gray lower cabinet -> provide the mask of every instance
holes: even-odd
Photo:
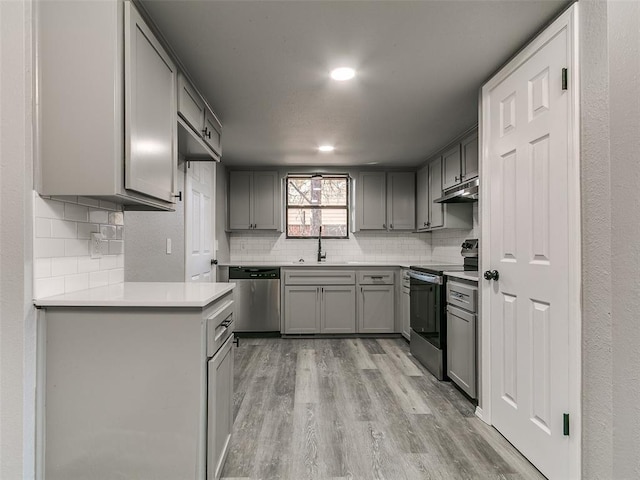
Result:
[[[351,285],[305,286],[285,286],[284,293],[285,312],[284,325],[284,333],[291,334],[340,333],[340,334],[355,333],[356,329],[356,313],[355,286]]]
[[[395,289],[395,285],[361,285],[358,297],[358,331],[361,333],[393,333],[395,330],[395,300],[394,295]]]
[[[321,314],[320,333],[336,333],[340,334],[353,333],[356,331],[356,315],[355,286],[327,286],[321,287],[321,303],[320,310]]]
[[[207,480],[214,480],[220,478],[222,470],[229,448],[233,423],[233,370],[234,366],[233,343],[233,337],[231,336],[215,355],[208,363],[208,379],[209,393],[208,397],[207,454]]]
[[[465,392],[472,398],[476,398],[476,315],[465,311],[451,305],[447,305],[447,362],[448,376]]]
[[[229,230],[280,230],[280,186],[278,173],[274,171],[229,171]]]
[[[313,286],[296,285],[294,286],[285,286],[284,291],[284,333],[289,334],[310,334],[319,333],[320,327],[320,318],[319,287]]]
[[[173,208],[177,159],[177,127],[176,118],[177,70],[172,60],[130,1],[110,0],[98,2],[38,2],[34,4],[37,34],[38,108],[37,114],[38,174],[35,188],[41,195],[86,196],[126,205],[130,209],[137,208],[167,210]]]

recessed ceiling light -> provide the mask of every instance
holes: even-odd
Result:
[[[340,81],[344,81],[349,80],[355,77],[355,73],[356,73],[354,69],[349,67],[341,67],[335,69],[331,71],[331,77],[335,80]]]
[[[317,148],[321,152],[333,152],[334,150],[334,146],[330,145],[323,145]]]

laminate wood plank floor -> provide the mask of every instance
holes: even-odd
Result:
[[[273,479],[293,480],[312,479],[412,480],[427,479],[473,479],[536,480],[545,478],[495,430],[478,419],[470,402],[448,382],[439,382],[410,355],[408,344],[402,339],[307,339],[245,338],[235,350],[234,386],[234,424],[230,449],[222,474],[224,480]]]

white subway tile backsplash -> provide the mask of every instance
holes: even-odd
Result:
[[[82,256],[78,258],[78,273],[85,272],[94,272],[100,270],[100,259],[96,258],[96,259],[92,258],[89,256]]]
[[[59,201],[52,200],[43,198],[37,195],[36,194],[35,201],[35,210],[36,218],[64,218],[64,203]]]
[[[108,223],[109,219],[109,212],[102,210],[91,209],[89,212],[89,221],[93,223],[99,223],[104,224]]]
[[[35,259],[34,264],[34,277],[37,279],[42,278],[51,277],[51,258],[42,258],[38,259]]]
[[[123,283],[124,281],[124,269],[113,269],[115,270],[110,270],[108,271],[109,279],[109,284],[114,284]]]
[[[102,202],[86,197],[42,197],[34,192],[34,278],[35,296],[40,297],[60,294],[124,281],[124,244],[122,239],[124,228],[121,207],[110,202]],[[102,259],[92,259],[89,255],[89,240],[92,233],[101,231],[101,227],[111,240],[104,240]],[[110,213],[117,214],[110,218]]]
[[[65,256],[65,239],[41,238],[36,238],[34,241],[34,258],[47,258]]]
[[[74,274],[78,273],[78,257],[62,257],[58,258],[51,258],[51,276],[62,276]]]
[[[48,278],[44,278],[36,279],[34,283],[35,291],[37,297],[44,297],[62,294],[65,293],[65,282],[64,277],[50,277]]]
[[[101,230],[98,224],[90,223],[77,223],[77,238],[82,239],[91,239],[91,233],[97,233]]]
[[[64,277],[65,283],[65,293],[68,293],[86,289],[89,288],[89,273],[80,273],[82,274],[68,275]]]
[[[52,226],[51,236],[55,238],[65,238],[69,239],[73,238],[77,238],[77,223],[72,221],[59,220],[51,220],[51,228]]]
[[[89,288],[92,288],[109,285],[109,271],[97,271],[95,272],[89,272]]]
[[[76,221],[81,222],[87,222],[89,217],[89,211],[88,207],[72,203],[64,202],[64,218],[68,220]]]
[[[117,268],[117,259],[115,255],[103,255],[100,259],[100,270],[109,270]]]
[[[35,234],[36,238],[48,238],[52,236],[52,220],[47,218],[35,218]]]
[[[89,255],[89,240],[81,239],[65,239],[65,256],[82,256]]]

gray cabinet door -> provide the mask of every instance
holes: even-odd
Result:
[[[358,192],[357,217],[357,226],[359,230],[387,230],[386,207],[386,176],[385,172],[360,172],[357,188]]]
[[[204,116],[204,127],[202,133],[202,137],[205,143],[218,155],[222,156],[221,141],[222,127],[213,113],[209,109],[205,107]]]
[[[208,376],[207,455],[207,480],[219,479],[229,447],[233,422],[233,370],[234,362],[232,337],[231,336],[215,355],[208,363]]]
[[[355,286],[322,286],[320,291],[321,301],[321,333],[338,333],[343,334],[356,332],[356,305]]]
[[[387,179],[388,226],[390,230],[415,230],[415,172],[394,172],[388,174]]]
[[[252,198],[253,176],[252,172],[244,171],[231,171],[229,174],[229,230],[235,230],[250,229],[253,223],[252,216]]]
[[[461,172],[461,162],[460,145],[458,144],[442,154],[443,172],[443,180],[442,189],[445,190],[458,184],[462,181],[460,180]]]
[[[360,333],[390,333],[394,332],[395,318],[394,285],[366,285],[360,287],[358,299],[358,325]]]
[[[402,288],[401,293],[400,307],[401,315],[402,334],[408,341],[410,338],[410,294]]]
[[[464,391],[473,398],[476,398],[476,316],[448,304],[447,311],[447,362],[448,376]]]
[[[472,133],[474,134],[468,136],[461,142],[462,162],[462,180],[465,181],[471,180],[479,175],[478,164],[479,155],[478,136],[477,132]]]
[[[429,172],[428,166],[424,166],[417,172],[416,183],[416,213],[417,229],[421,230],[429,228]]]
[[[177,164],[176,81],[176,68],[171,60],[142,18],[130,2],[125,2],[125,182],[125,188],[172,203]]]
[[[444,208],[443,204],[435,203],[433,201],[441,196],[442,192],[442,159],[439,157],[429,164],[429,198],[428,202],[430,215],[429,226],[430,229],[444,226]]]
[[[310,286],[285,286],[284,299],[284,333],[291,334],[306,334],[319,333],[320,329],[320,303],[319,299],[320,291],[320,287]]]
[[[193,129],[199,135],[201,135],[203,128],[205,106],[203,100],[194,88],[189,82],[183,74],[178,74],[178,113]]]
[[[279,208],[280,192],[277,172],[263,172],[257,171],[253,173],[253,195],[252,204],[254,229],[274,230],[278,230],[279,226]]]

